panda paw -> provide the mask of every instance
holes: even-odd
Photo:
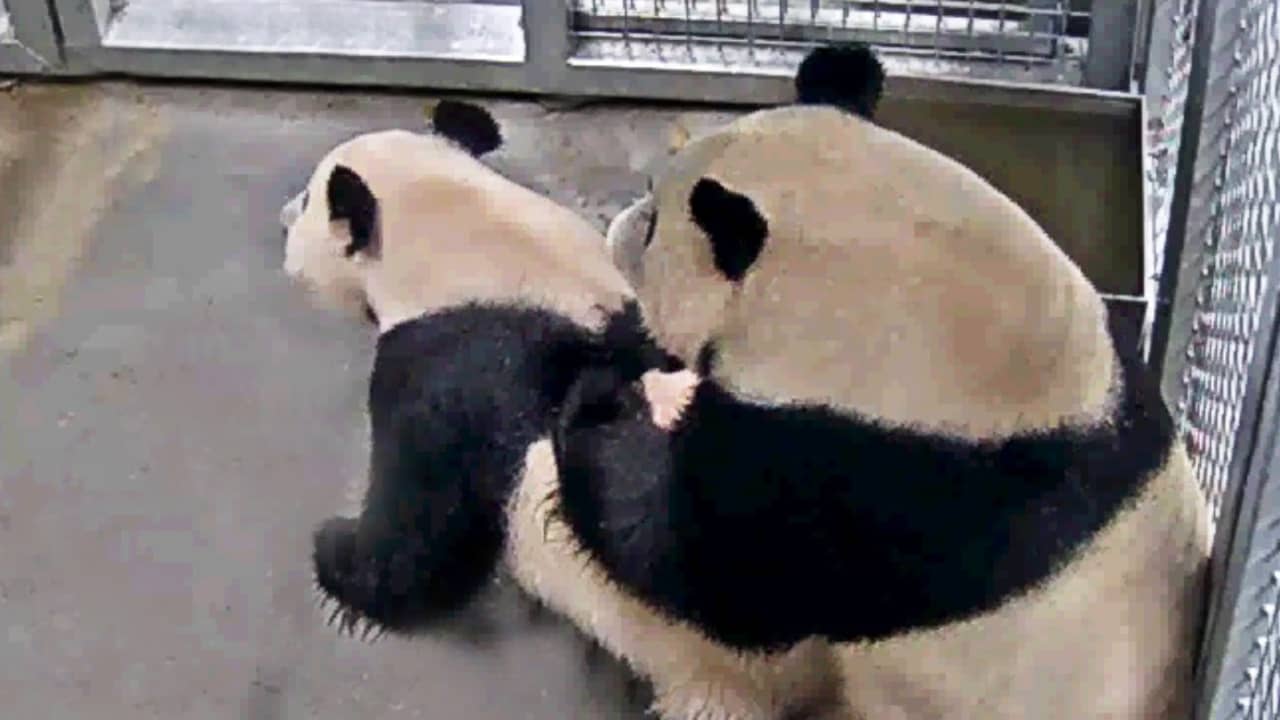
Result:
[[[584,371],[570,388],[560,412],[560,427],[562,431],[592,428],[623,420],[634,419],[644,416],[646,403],[643,395],[633,382],[628,384],[616,370],[606,367],[593,367]]]
[[[675,372],[663,372],[654,370],[645,374],[642,379],[645,397],[650,408],[653,423],[664,430],[670,430],[681,417],[692,399],[698,382],[698,376],[690,370],[682,370]]]
[[[350,518],[334,517],[323,522],[313,535],[313,563],[316,583],[322,609],[330,611],[327,624],[338,627],[343,634],[353,637],[359,634],[362,640],[373,642],[381,638],[385,629],[359,608],[355,592],[358,567],[356,561],[356,537],[358,521]]]

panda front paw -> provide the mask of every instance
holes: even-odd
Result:
[[[559,425],[562,431],[592,428],[624,420],[642,417],[646,407],[643,395],[634,383],[627,382],[617,370],[607,367],[593,367],[584,371],[571,386],[560,411]]]
[[[353,638],[358,632],[364,640],[377,640],[385,630],[376,619],[374,609],[368,601],[370,594],[361,592],[358,578],[362,575],[356,554],[358,521],[350,518],[332,517],[320,525],[313,535],[313,562],[316,586],[321,596],[321,604],[326,610],[331,603],[333,607],[327,622]]]
[[[664,430],[671,430],[684,414],[693,398],[699,379],[693,371],[685,369],[673,372],[650,371],[641,378],[647,403],[650,408],[652,421],[655,425]]]

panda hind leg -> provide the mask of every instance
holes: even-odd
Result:
[[[795,715],[839,700],[839,678],[826,644],[813,639],[777,656],[743,655],[715,642],[688,624],[672,621],[607,578],[602,567],[582,549],[558,511],[557,469],[549,438],[534,443],[527,452],[522,475],[508,507],[507,564],[521,588],[570,621],[652,685],[651,713],[662,720],[805,720],[809,715]]]

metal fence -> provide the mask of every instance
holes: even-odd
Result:
[[[1213,511],[1216,541],[1212,607],[1201,653],[1199,718],[1207,720],[1280,718],[1280,482],[1271,475],[1280,468],[1280,384],[1273,376],[1279,357],[1275,334],[1280,266],[1273,247],[1280,228],[1280,0],[543,0],[431,1],[341,0],[0,0],[0,73],[79,76],[100,74],[393,86],[765,104],[787,99],[796,61],[814,42],[863,39],[881,48],[897,95],[979,96],[992,103],[1119,115],[1145,107],[1148,226],[1149,347]]]
[[[791,49],[796,45],[822,41],[861,40],[874,43],[884,51],[930,62],[919,65],[944,74],[1005,76],[1080,81],[1091,18],[1085,3],[1059,0],[1026,0],[1019,2],[885,0],[829,2],[801,2],[749,0],[575,0],[571,20],[573,37],[599,55],[625,57],[643,47],[677,56],[696,57],[699,48],[734,46],[762,52]]]
[[[1276,293],[1280,272],[1274,250],[1280,227],[1280,24],[1280,4],[1277,0],[1183,1],[1161,3],[1154,14],[1148,87],[1152,122],[1152,207],[1157,230],[1167,238],[1162,276],[1164,302],[1158,307],[1154,332],[1155,360],[1163,372],[1166,395],[1175,399],[1177,420],[1213,510],[1216,530],[1212,605],[1201,657],[1202,692],[1197,718],[1249,720],[1280,717],[1280,632],[1275,615],[1280,599],[1280,480],[1272,476],[1280,466],[1277,394]]]
[[[1023,0],[1016,2],[973,0],[496,0],[477,1],[381,0],[8,0],[17,39],[0,58],[0,71],[66,74],[120,73],[150,76],[372,84],[763,103],[785,98],[787,77],[805,47],[816,41],[856,38],[874,42],[891,55],[895,76],[997,79],[1128,91],[1135,26],[1145,0]]]

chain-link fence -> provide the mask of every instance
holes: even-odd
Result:
[[[1008,67],[1035,65],[1051,67],[1064,74],[1079,68],[1089,30],[1089,13],[1084,3],[1059,0],[1025,0],[1021,2],[983,2],[979,0],[894,0],[821,2],[809,0],[799,2],[751,0],[574,0],[572,30],[578,39],[610,39],[629,43],[669,41],[683,42],[688,55],[698,43],[734,44],[762,50],[785,48],[798,43],[834,40],[861,40],[875,43],[885,51],[959,63],[986,64]]]
[[[724,62],[762,66],[786,65],[793,58],[788,51],[817,42],[859,40],[873,43],[905,70],[926,74],[1118,88],[1124,81],[1123,71],[1129,63],[1137,5],[1133,0],[1109,0],[1103,4],[1084,0],[1022,0],[1014,3],[976,0],[572,0],[570,26],[578,56],[595,60],[635,60],[700,64]]]
[[[1150,182],[1152,215],[1156,239],[1167,239],[1161,295],[1166,302],[1157,314],[1154,342],[1167,396],[1174,400],[1176,418],[1213,513],[1215,540],[1212,605],[1201,660],[1202,690],[1198,718],[1253,720],[1280,718],[1280,670],[1276,608],[1280,601],[1280,483],[1272,475],[1277,468],[1275,350],[1277,267],[1274,250],[1280,223],[1280,7],[1278,0],[1173,0],[1157,4],[1153,16],[1147,90],[1150,112]]]

